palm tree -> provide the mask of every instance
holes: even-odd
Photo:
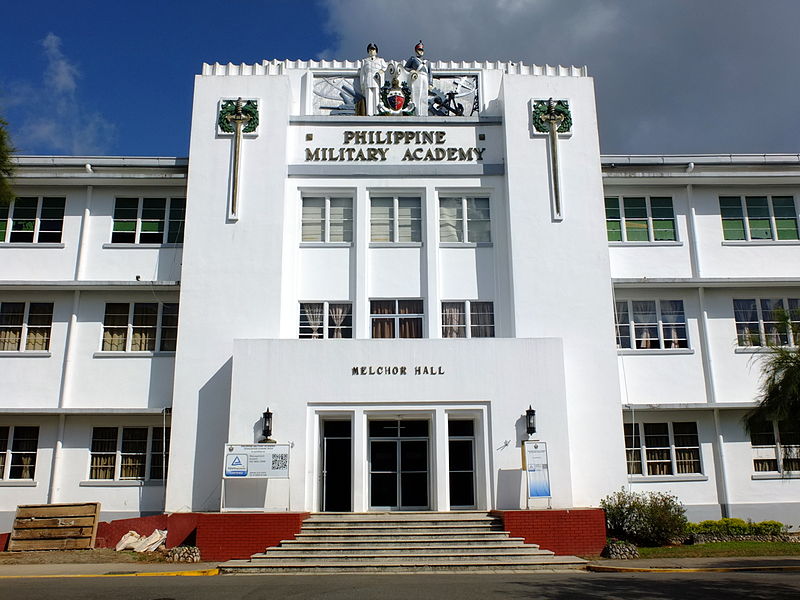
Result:
[[[14,169],[14,164],[12,163],[11,156],[15,151],[11,143],[10,137],[7,132],[7,122],[0,118],[0,206],[7,206],[15,198],[10,183],[10,179],[13,175]]]

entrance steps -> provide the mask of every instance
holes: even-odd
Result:
[[[525,544],[523,538],[512,538],[502,528],[500,520],[484,512],[472,511],[444,512],[318,513],[307,519],[294,540],[285,540],[278,546],[254,555],[248,560],[231,560],[220,565],[221,572],[228,574],[255,573],[332,573],[430,571],[498,571],[584,569],[587,561],[573,556],[559,556],[534,544]]]

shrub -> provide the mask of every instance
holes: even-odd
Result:
[[[747,522],[741,519],[733,518],[725,518],[718,520],[708,520],[695,524],[690,524],[689,531],[694,534],[724,536],[763,535],[778,535],[786,531],[786,527],[783,523],[776,521],[765,521],[757,523]]]
[[[643,546],[659,546],[682,540],[686,537],[688,531],[684,508],[675,496],[665,493],[639,493],[628,492],[623,489],[608,496],[601,501],[601,507],[605,510],[608,534],[626,541]]]
[[[768,520],[756,523],[751,523],[751,531],[752,535],[779,535],[786,532],[788,528],[783,523],[772,520]]]

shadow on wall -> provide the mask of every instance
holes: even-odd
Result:
[[[229,421],[232,368],[232,358],[229,358],[199,391],[196,435],[192,503],[193,510],[206,511],[219,511],[223,462],[223,445],[226,441]],[[178,468],[177,465],[170,468]]]

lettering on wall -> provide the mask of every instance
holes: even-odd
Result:
[[[368,365],[366,366],[353,366],[351,369],[351,376],[358,376],[386,375],[401,376],[410,375],[421,376],[429,376],[444,375],[445,371],[441,365],[423,365],[411,367],[393,365],[381,366]]]
[[[355,131],[345,130],[341,147],[321,147],[305,149],[305,162],[385,162],[390,152],[402,154],[401,162],[465,162],[482,161],[486,148],[446,146],[446,131],[411,131],[395,130],[383,131],[369,130]]]

